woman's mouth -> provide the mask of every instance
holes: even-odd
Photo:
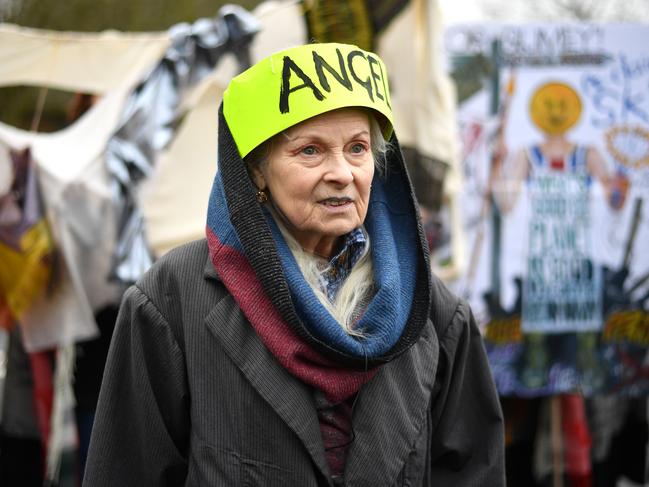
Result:
[[[332,198],[327,198],[319,201],[319,203],[329,208],[334,209],[341,209],[346,207],[352,204],[353,200],[347,197],[330,197]]]
[[[318,202],[324,205],[336,207],[339,206],[343,206],[352,202],[352,199],[347,197],[337,198],[333,197],[335,198],[326,198],[322,200]]]

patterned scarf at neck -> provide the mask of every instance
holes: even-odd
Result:
[[[266,347],[286,370],[303,382],[323,392],[328,400],[334,404],[343,401],[354,395],[376,372],[376,368],[369,368],[365,370],[353,370],[340,366],[311,347],[287,324],[269,298],[246,258],[232,228],[226,234],[222,224],[217,235],[208,225],[207,234],[211,260],[221,279],[230,292]]]
[[[362,226],[345,235],[343,247],[336,255],[327,262],[321,271],[320,275],[322,288],[326,294],[330,302],[334,302],[338,292],[351,272],[356,263],[363,257],[368,249],[368,240]]]

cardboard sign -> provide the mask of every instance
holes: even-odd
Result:
[[[481,328],[495,381],[501,395],[536,396],[578,391],[587,395],[616,392],[643,396],[649,392],[649,226],[649,57],[642,41],[649,35],[647,26],[574,23],[514,25],[496,24],[457,25],[446,32],[446,48],[460,97],[459,117],[463,148],[464,191],[461,197],[464,228],[470,252],[470,264],[464,276],[453,284],[457,292],[468,298]]]

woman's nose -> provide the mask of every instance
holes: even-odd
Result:
[[[352,172],[352,168],[342,152],[337,152],[330,155],[327,168],[324,179],[329,182],[345,185],[349,184],[353,181],[354,177]]]

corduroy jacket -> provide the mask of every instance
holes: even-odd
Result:
[[[324,452],[312,391],[284,369],[266,348],[216,274],[209,258],[205,240],[191,243],[166,254],[124,297],[105,371],[83,484],[87,487],[116,486],[332,486]],[[354,439],[348,453],[345,475],[345,486],[478,486],[497,487],[505,485],[502,415],[478,328],[466,303],[455,297],[433,277],[431,315],[419,339],[399,357],[381,366],[375,376],[360,389],[353,412]]]

